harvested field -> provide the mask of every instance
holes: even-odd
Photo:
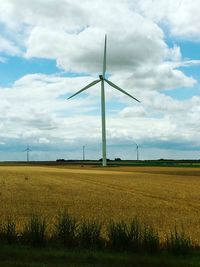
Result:
[[[136,215],[145,222],[153,225],[158,229],[161,234],[166,232],[176,224],[184,228],[191,236],[194,242],[200,242],[200,169],[196,168],[150,167],[108,167],[110,168],[70,166],[65,167],[7,166],[0,166],[0,200],[1,202],[0,209],[2,219],[10,213],[22,221],[33,212],[40,212],[46,215],[51,224],[59,209],[66,208],[74,215],[78,218],[96,218],[104,222],[109,221],[111,218],[115,220],[128,220],[132,218]]]

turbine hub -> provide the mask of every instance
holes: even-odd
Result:
[[[105,79],[103,77],[103,75],[99,75],[100,80],[101,80]]]

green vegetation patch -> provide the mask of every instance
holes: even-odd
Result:
[[[117,266],[130,267],[134,266],[135,267],[200,267],[200,253],[194,253],[187,257],[183,256],[176,257],[168,254],[164,253],[157,255],[144,254],[120,253],[101,251],[75,250],[70,250],[54,248],[37,248],[22,246],[5,246],[0,246],[0,266],[13,267],[27,267],[49,267],[54,266],[58,267],[62,266],[75,267],[73,266],[94,267],[112,267]]]

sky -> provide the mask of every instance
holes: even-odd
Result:
[[[82,146],[85,146],[86,159],[101,159],[101,121],[100,84],[96,85],[85,92],[69,100],[67,98],[98,77],[102,70],[104,37],[107,33],[107,76],[112,81],[141,101],[140,104],[106,84],[107,158],[136,159],[136,142],[139,146],[139,159],[200,159],[200,5],[199,0],[95,0],[36,0],[32,1],[20,0],[0,0],[0,161],[15,160],[25,160],[27,143],[31,147],[30,160],[82,159]]]

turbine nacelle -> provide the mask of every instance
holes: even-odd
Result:
[[[99,75],[99,79],[101,80],[105,80],[104,79],[103,75]]]

